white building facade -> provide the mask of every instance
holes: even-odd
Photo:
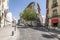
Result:
[[[7,15],[6,20],[6,26],[12,26],[12,13],[10,11]]]
[[[5,27],[6,23],[6,16],[8,12],[8,0],[0,0],[0,27]]]

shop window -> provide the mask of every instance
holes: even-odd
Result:
[[[58,25],[58,23],[54,23],[53,26],[53,27],[57,27]]]
[[[57,9],[53,10],[53,15],[51,16],[57,16]]]
[[[58,5],[57,0],[53,0],[53,3],[52,8],[59,6]]]

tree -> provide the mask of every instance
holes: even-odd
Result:
[[[32,21],[35,21],[37,18],[36,12],[32,9],[28,8],[26,8],[23,12],[22,16],[24,20],[25,19],[27,21],[31,21],[31,25],[32,25]]]

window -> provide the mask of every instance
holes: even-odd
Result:
[[[54,10],[53,11],[53,16],[57,16],[57,9],[56,9]]]
[[[33,2],[32,7],[33,10],[35,5],[35,4]]]
[[[58,0],[53,0],[53,3],[56,3],[57,1]]]
[[[57,6],[58,6],[57,0],[53,0],[53,4],[52,8],[56,7]]]
[[[3,18],[3,14],[2,12],[2,16]]]

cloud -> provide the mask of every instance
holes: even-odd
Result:
[[[45,18],[45,15],[42,15],[42,18]]]
[[[42,15],[43,21],[44,24],[45,22],[45,15]]]

